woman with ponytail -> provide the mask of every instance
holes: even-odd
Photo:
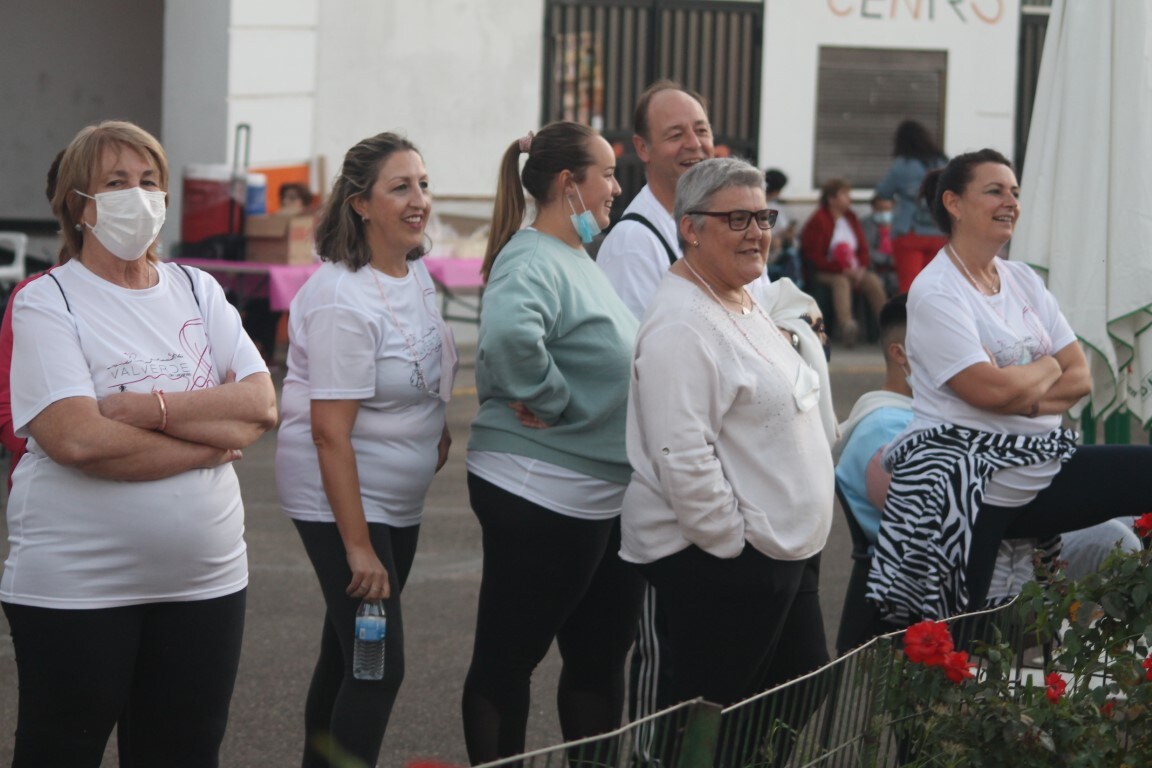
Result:
[[[556,639],[564,663],[557,695],[561,728],[566,741],[606,732],[619,726],[624,698],[624,661],[635,634],[642,587],[640,575],[619,559],[621,503],[631,472],[625,452],[624,429],[630,361],[637,322],[583,247],[608,223],[611,203],[621,190],[614,177],[616,158],[610,145],[586,126],[560,121],[512,143],[503,156],[483,276],[487,279],[477,347],[476,379],[480,408],[472,427],[467,460],[470,499],[483,531],[484,562],[473,655],[463,694],[464,731],[470,759],[475,765],[524,751],[532,672]],[[534,201],[535,214],[528,227],[521,230],[527,208],[525,189]]]

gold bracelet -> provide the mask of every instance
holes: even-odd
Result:
[[[153,390],[153,393],[157,398],[160,407],[161,417],[161,425],[155,429],[155,431],[164,432],[166,428],[168,419],[168,412],[164,395],[163,390]]]

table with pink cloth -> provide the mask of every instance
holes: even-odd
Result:
[[[232,292],[238,305],[242,307],[249,299],[267,297],[272,312],[288,311],[292,300],[303,285],[319,266],[319,262],[304,264],[276,264],[257,262],[186,258],[177,258],[172,262],[200,269],[213,275],[226,291]],[[444,318],[478,323],[479,313],[479,297],[483,284],[480,272],[482,260],[478,258],[458,258],[450,256],[427,256],[424,261],[441,294]],[[468,314],[455,314],[454,306],[464,307]]]

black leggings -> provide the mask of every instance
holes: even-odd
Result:
[[[1152,510],[1152,446],[1126,445],[1080,446],[1071,459],[1064,464],[1049,486],[1026,505],[1016,508],[1006,508],[989,505],[982,506],[973,529],[966,575],[970,606],[981,606],[986,599],[1000,542],[1006,538],[1049,538],[1057,534],[1085,528],[1119,516],[1138,516]]]
[[[747,545],[736,559],[719,559],[694,546],[640,567],[657,591],[667,618],[672,672],[672,697],[678,702],[701,696],[725,707],[826,664],[828,656],[819,598],[819,555],[800,561],[776,561]]]
[[[327,768],[332,751],[326,747],[329,737],[337,752],[348,752],[370,767],[376,764],[391,711],[404,676],[404,635],[400,596],[414,560],[420,526],[398,528],[379,523],[368,523],[371,544],[390,577],[391,595],[385,602],[387,622],[384,678],[378,681],[356,680],[352,672],[355,615],[361,600],[345,593],[352,577],[343,542],[335,523],[294,521],[306,551],[316,572],[326,607],[321,636],[320,651],[311,682],[305,708],[305,742],[302,766]]]
[[[110,732],[123,713],[128,735],[120,738],[121,763],[141,768],[166,767],[210,768],[218,765],[218,751],[226,729],[229,706],[239,661],[244,622],[246,590],[220,598],[90,610],[52,609],[4,603],[2,607],[11,627],[19,680],[19,707],[12,765],[16,768],[48,766],[99,767]]]
[[[636,628],[644,582],[635,568],[619,560],[620,520],[583,520],[552,512],[470,474],[468,478],[471,505],[482,527],[484,557],[473,655],[464,688],[462,707],[465,739],[470,761],[476,764],[523,753],[529,708],[531,674],[556,638],[563,663],[557,698],[562,735],[566,741],[606,732],[619,726],[624,702],[624,665]]]

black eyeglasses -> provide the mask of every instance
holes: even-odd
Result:
[[[737,210],[720,212],[700,211],[688,211],[687,215],[701,215],[726,218],[730,229],[734,231],[746,231],[754,217],[759,230],[771,230],[777,221],[778,213],[777,209],[764,209],[759,211]]]

